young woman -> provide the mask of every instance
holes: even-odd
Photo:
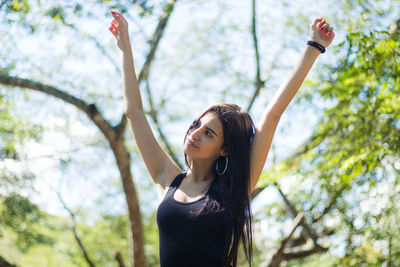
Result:
[[[186,132],[183,149],[188,170],[184,173],[173,160],[165,153],[156,140],[144,113],[139,89],[135,73],[132,52],[128,32],[128,22],[119,12],[111,11],[113,18],[109,29],[116,39],[122,55],[122,75],[125,112],[134,134],[137,145],[148,170],[156,186],[161,203],[157,211],[157,219],[160,241],[160,261],[162,267],[177,266],[197,266],[206,267],[236,266],[239,242],[242,242],[246,257],[251,267],[252,241],[252,226],[249,196],[256,184],[265,163],[275,130],[282,114],[298,90],[317,57],[332,42],[334,35],[332,27],[322,18],[315,19],[309,27],[310,39],[298,63],[286,81],[279,89],[265,110],[256,128],[248,112],[236,105],[224,103],[217,104],[208,108],[197,117]]]

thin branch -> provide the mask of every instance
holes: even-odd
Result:
[[[159,123],[157,109],[153,101],[152,95],[149,84],[148,79],[151,64],[153,59],[154,59],[156,50],[166,27],[169,18],[171,13],[172,13],[175,2],[175,0],[170,1],[169,8],[166,8],[166,11],[160,19],[155,32],[151,41],[151,48],[143,67],[139,75],[138,81],[139,85],[142,81],[146,81],[146,87],[145,85],[148,100],[150,108],[149,114],[153,121],[156,126],[157,130],[162,141],[163,141],[168,153],[179,166],[181,169],[182,167],[180,163],[172,149],[170,144],[162,130]]]
[[[150,105],[150,112],[148,112],[148,113],[152,119],[155,125],[160,137],[164,144],[168,153],[174,161],[176,163],[177,163],[180,168],[183,169],[183,167],[180,163],[167,139],[165,134],[164,133],[158,120],[158,113],[156,108],[155,108],[151,99],[149,99]],[[147,80],[146,85],[146,89],[147,87],[150,92],[149,86],[149,82]]]
[[[333,131],[331,132],[316,133],[308,138],[301,146],[285,159],[283,161],[285,165],[288,169],[295,165],[299,158],[321,144],[327,138],[336,135],[336,132]],[[252,200],[268,186],[262,186],[264,187],[257,188],[252,192],[251,196],[251,200]],[[338,109],[350,103],[346,100],[347,101],[340,101],[336,106]],[[332,113],[324,116],[323,121],[329,121],[335,115]]]
[[[272,257],[268,266],[271,267],[278,267],[281,262],[285,261],[289,261],[294,259],[303,258],[316,253],[323,252],[328,250],[328,248],[322,247],[315,243],[312,249],[293,252],[284,252],[285,248],[289,242],[296,228],[301,225],[304,225],[304,214],[301,212],[299,212],[296,217],[292,228],[288,235],[283,239],[280,245],[276,250]]]
[[[118,251],[117,250],[114,254],[114,256],[119,265],[119,267],[125,267],[125,264],[123,260],[120,252]]]
[[[307,242],[307,239],[303,236],[305,235],[300,235],[300,236],[291,240],[289,245],[287,246],[293,248],[303,245]],[[320,231],[319,236],[322,237],[326,237],[331,236],[336,233],[336,229],[330,228],[324,228]]]
[[[308,237],[312,239],[314,244],[314,248],[310,250],[306,250],[287,254],[283,253],[282,256],[282,261],[284,260],[286,261],[297,258],[303,258],[309,255],[328,250],[328,248],[325,248],[319,245],[317,241],[318,237],[316,233],[312,227],[306,222],[305,218],[300,222],[302,226],[304,231],[301,231],[301,235],[306,239]],[[295,208],[290,202],[286,196],[282,191],[277,183],[275,183],[275,187],[276,187],[287,206],[291,214],[297,218],[298,214],[299,214]]]
[[[149,42],[150,46],[149,52],[138,76],[138,85],[142,84],[142,82],[147,81],[148,83],[149,72],[150,74],[150,68],[160,41],[162,37],[171,14],[175,6],[176,0],[171,0],[165,7],[164,12],[160,17],[159,22],[151,39]],[[145,87],[150,108],[150,112],[148,113],[156,126],[159,134],[166,148],[168,153],[181,168],[182,167],[171,147],[158,122],[158,114],[156,113],[157,107],[155,107],[150,89],[148,85]],[[124,113],[123,115],[118,126],[117,126],[121,133],[124,132],[125,128],[127,124],[127,119]]]
[[[120,70],[118,65],[117,64],[110,55],[107,51],[95,37],[89,34],[80,32],[75,26],[74,24],[64,24],[74,30],[78,33],[85,36],[95,44],[95,45],[101,52],[109,61],[113,66],[115,70],[118,74],[120,74]]]
[[[91,120],[98,126],[102,133],[106,136],[108,140],[112,140],[116,137],[115,132],[107,121],[103,117],[99,112],[94,104],[89,104],[82,100],[65,92],[65,91],[60,90],[53,86],[46,85],[40,82],[35,81],[12,76],[4,73],[0,73],[0,83],[5,85],[14,86],[31,89],[42,92],[46,94],[51,95],[75,106],[79,109],[86,113]]]
[[[251,99],[247,108],[248,112],[250,110],[253,104],[255,99],[259,93],[262,87],[264,87],[265,82],[261,80],[260,59],[258,44],[257,34],[256,27],[256,0],[252,0],[252,33],[254,49],[255,54],[256,68],[255,87],[255,91]]]
[[[83,254],[85,259],[89,265],[89,266],[94,267],[96,267],[95,266],[91,259],[90,259],[88,254],[76,230],[76,223],[75,214],[68,208],[66,204],[63,200],[60,193],[58,192],[57,191],[57,195],[64,208],[70,215],[72,222],[71,230],[72,230],[74,237],[80,248]]]
[[[283,250],[286,246],[294,233],[294,232],[297,228],[302,222],[304,219],[304,215],[301,211],[296,217],[294,221],[293,226],[291,230],[287,236],[283,239],[279,248],[280,251],[284,251]]]
[[[257,28],[256,30],[257,25],[256,16],[256,0],[252,0],[252,22],[251,31],[253,42],[255,56],[256,66],[255,89],[250,99],[247,107],[247,111],[250,111],[256,99],[259,95],[261,90],[266,87],[264,85],[268,82],[271,77],[270,73],[272,69],[276,66],[277,59],[284,47],[279,51],[275,54],[273,59],[267,68],[265,72],[265,77],[264,81],[261,77],[261,72],[260,55],[258,45]]]
[[[280,188],[280,186],[275,182],[274,184],[279,193],[287,206],[289,211],[293,217],[297,217],[299,212],[297,212],[297,211],[293,204],[291,204],[291,203],[286,196],[282,191]],[[302,223],[301,223],[305,231],[301,231],[303,232],[301,233],[306,235],[305,238],[308,237],[312,239],[315,245],[318,245],[317,238],[318,240],[318,237],[314,230],[313,231],[312,227],[307,224],[305,220],[303,220]]]
[[[283,256],[284,261],[289,261],[295,259],[304,258],[313,254],[319,253],[320,252],[324,252],[328,250],[328,248],[325,248],[320,246],[316,246],[309,250],[305,250],[289,253],[283,253],[282,258]]]
[[[288,245],[288,247],[292,247],[291,248],[300,246],[306,243],[307,242],[307,238],[304,237],[304,235],[300,235],[299,237],[295,238],[292,239]]]
[[[345,186],[344,186],[339,189],[332,198],[330,202],[327,206],[325,206],[323,211],[320,213],[313,216],[312,222],[313,224],[317,222],[324,216],[329,213],[334,205],[336,204],[339,197],[341,195],[345,188]]]
[[[304,214],[300,212],[296,217],[293,223],[291,230],[287,235],[281,242],[280,246],[276,249],[268,265],[270,267],[276,267],[283,261],[282,256],[284,254],[283,251],[286,246],[297,228],[301,223],[304,219]]]
[[[32,81],[34,80],[25,79],[13,76],[9,76],[9,75],[4,73],[0,73],[0,83],[7,85],[21,87],[36,90],[61,99],[77,107],[84,112],[88,112],[89,106],[86,102],[65,92],[60,90],[53,86],[46,85],[40,82]]]
[[[259,95],[262,89],[264,89],[266,84],[268,83],[271,77],[271,71],[276,65],[277,59],[282,51],[282,49],[275,54],[273,59],[269,65],[267,67],[265,73],[265,80],[260,80],[260,82],[256,82],[256,86],[253,94],[249,102],[249,104],[247,108],[248,112],[251,109],[256,99]]]
[[[53,153],[45,155],[40,155],[31,157],[27,157],[24,159],[30,160],[47,159],[57,159],[59,160],[63,158],[63,156],[64,156],[68,155],[72,153],[81,151],[81,149],[79,148],[74,148],[76,149],[71,149],[65,152],[63,151],[57,151]]]
[[[66,23],[62,23],[66,26],[72,29],[78,33],[83,35],[87,37],[90,41],[94,42],[95,45],[103,54],[109,61],[113,66],[116,72],[119,74],[121,73],[119,66],[117,64],[104,47],[95,37],[89,34],[80,32],[76,27],[74,24]],[[127,124],[127,119],[126,121],[125,115],[123,115],[119,124],[118,125],[114,127],[116,131],[118,134],[122,134],[124,131]],[[144,32],[142,28],[137,22],[134,18],[130,17],[131,19],[135,21],[142,35],[145,36]],[[142,81],[139,81],[139,85],[140,83]]]
[[[319,142],[315,142],[315,140],[322,136],[314,135],[316,136],[312,136],[305,141],[300,147],[300,148],[295,151],[285,159],[284,160],[286,165],[290,167],[298,158],[305,154],[312,149],[319,145],[324,139],[325,138],[320,138]],[[263,186],[255,189],[251,194],[251,200],[252,200],[258,196],[258,194],[262,192],[267,186]],[[268,170],[265,171],[268,172]]]
[[[150,66],[154,57],[160,41],[165,29],[170,16],[175,6],[176,0],[170,0],[169,4],[167,4],[164,8],[164,12],[160,17],[159,22],[153,35],[151,40],[150,41],[150,50],[148,54],[145,62],[141,72],[140,73],[138,78],[138,82],[140,85],[140,82],[148,79],[149,74]]]
[[[123,143],[123,133],[126,126],[126,118],[123,118],[117,127],[112,127],[102,116],[94,104],[89,104],[82,100],[75,97],[52,86],[45,85],[41,83],[22,78],[9,76],[8,74],[0,73],[0,83],[11,86],[18,86],[23,88],[27,88],[43,92],[61,99],[68,103],[75,105],[79,109],[85,112],[93,122],[97,125],[108,141],[115,156],[120,173],[125,194],[128,206],[132,237],[135,242],[134,251],[134,259],[131,261],[134,266],[144,266],[144,249],[143,247],[144,241],[140,210],[135,189],[132,178],[131,172],[129,166],[129,155]],[[158,27],[153,39],[152,47],[148,59],[154,58],[155,49],[161,37],[161,29],[165,28],[167,20],[172,11],[176,1],[174,0],[164,7],[164,13],[161,17],[159,26],[163,24],[163,27]],[[149,63],[152,60],[147,60],[144,67],[144,71],[141,76],[141,80],[147,80]]]

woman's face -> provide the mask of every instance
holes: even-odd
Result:
[[[186,138],[184,145],[184,153],[193,159],[211,159],[215,160],[221,156],[226,154],[222,148],[224,142],[223,131],[223,127],[216,113],[212,112],[208,112],[190,127],[188,132]]]

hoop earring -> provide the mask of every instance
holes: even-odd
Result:
[[[221,176],[221,175],[225,174],[226,171],[228,166],[228,158],[229,157],[225,156],[225,167],[222,173],[219,172],[219,165],[218,167],[219,160],[217,160],[216,166],[216,170],[217,174]]]

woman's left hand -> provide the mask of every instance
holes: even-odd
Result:
[[[310,25],[310,40],[317,42],[325,47],[325,48],[329,46],[334,38],[335,34],[332,27],[323,19],[325,18],[316,18]]]

